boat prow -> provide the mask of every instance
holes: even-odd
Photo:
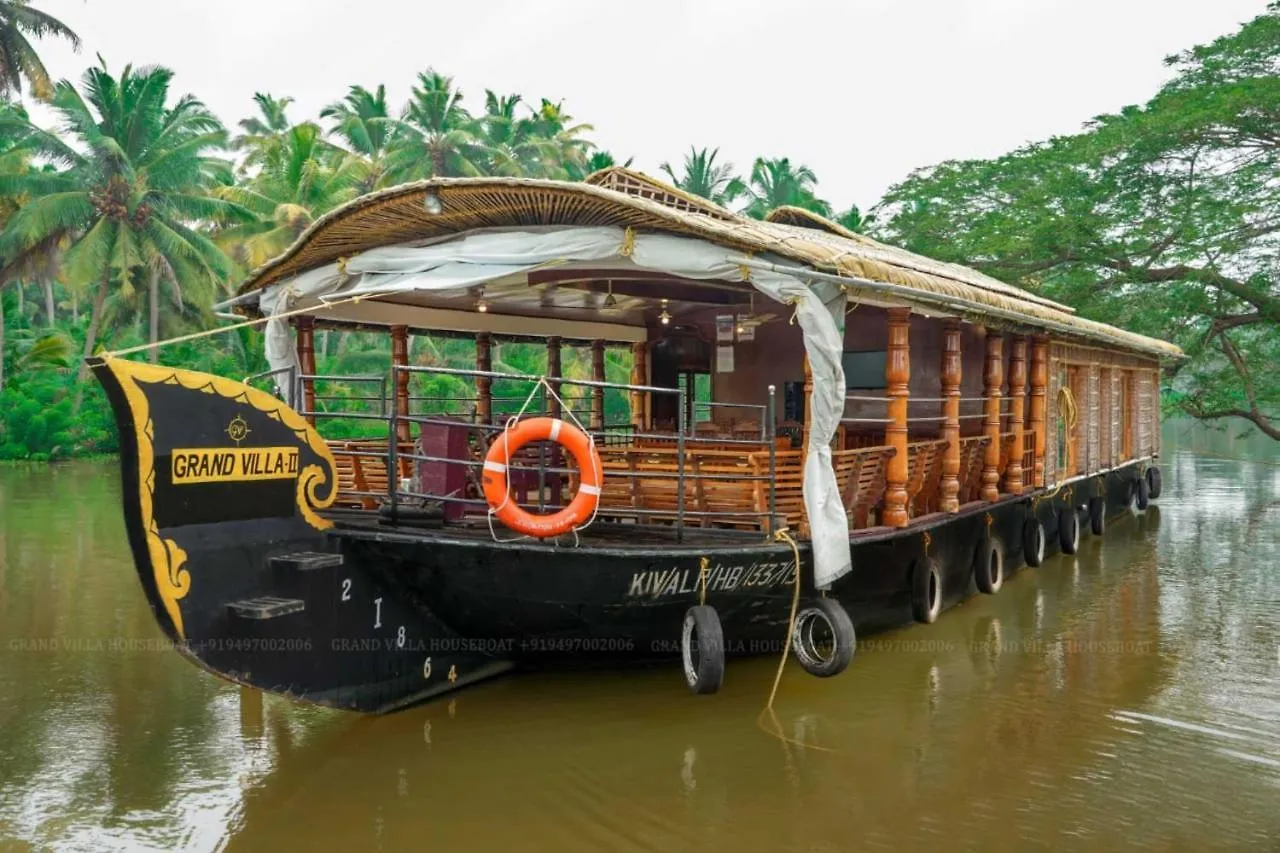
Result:
[[[110,358],[89,360],[113,407],[120,437],[123,510],[138,575],[160,628],[183,654],[231,681],[338,707],[370,711],[386,710],[457,686],[457,663],[474,679],[506,664],[447,653],[424,665],[423,649],[449,633],[432,616],[369,571],[354,571],[339,541],[325,534],[333,523],[319,514],[336,499],[338,484],[334,460],[326,444],[303,417],[277,398],[239,382],[197,372]]]

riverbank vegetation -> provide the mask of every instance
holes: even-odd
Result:
[[[315,218],[369,190],[432,176],[502,175],[578,180],[603,167],[627,164],[626,153],[603,151],[561,101],[489,91],[478,99],[437,69],[419,73],[406,104],[390,104],[382,84],[353,85],[314,117],[295,116],[289,96],[257,93],[252,117],[228,128],[168,69],[95,63],[76,81],[49,81],[30,40],[42,37],[77,39],[70,27],[35,10],[28,0],[0,1],[0,458],[50,458],[112,451],[115,437],[97,386],[85,381],[82,355],[143,344],[216,325],[211,306],[233,290],[245,273],[286,248]],[[1034,143],[992,160],[946,162],[911,173],[869,211],[834,207],[813,170],[784,156],[764,157],[739,170],[712,147],[693,146],[660,169],[677,187],[757,217],[782,204],[802,206],[860,232],[939,258],[966,264],[1077,307],[1081,314],[1177,342],[1191,357],[1169,371],[1167,406],[1205,421],[1244,418],[1280,440],[1280,380],[1268,366],[1280,362],[1280,2],[1236,32],[1168,59],[1171,78],[1149,102],[1091,120],[1078,134]],[[265,368],[260,335],[243,330],[163,349],[163,361],[230,376],[245,376]],[[372,336],[332,333],[317,336],[321,372],[352,371],[385,362],[385,343]],[[473,354],[463,342],[415,337],[413,360],[470,367]],[[502,346],[497,358],[512,370],[539,373],[546,357],[537,347]],[[48,128],[31,121],[22,98],[46,101],[58,120]],[[566,372],[586,374],[587,364],[567,351]],[[621,360],[609,372],[626,377]]]

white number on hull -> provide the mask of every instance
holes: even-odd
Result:
[[[406,640],[406,631],[404,626],[400,626],[398,630],[397,639],[397,648],[403,648]]]
[[[375,621],[374,628],[377,629],[382,627],[381,619],[381,611],[382,597],[374,598],[375,608]]]
[[[341,601],[345,602],[351,600],[350,590],[353,582],[349,579],[343,579],[342,586]]]

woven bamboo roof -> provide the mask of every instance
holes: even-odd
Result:
[[[1071,309],[969,269],[929,259],[867,238],[800,208],[780,208],[762,222],[732,212],[637,172],[615,167],[592,175],[583,183],[513,178],[440,178],[406,184],[370,193],[334,210],[313,223],[288,250],[251,273],[238,290],[243,294],[372,248],[446,236],[482,228],[546,226],[613,226],[694,237],[748,253],[767,253],[822,273],[895,285],[919,293],[922,299],[954,299],[995,313],[1014,314],[1029,327],[1068,328],[1083,338],[1163,357],[1179,357],[1182,351],[1174,345],[1076,316]],[[439,200],[439,212],[430,212],[424,202],[430,192]]]

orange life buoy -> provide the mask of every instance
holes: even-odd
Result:
[[[591,439],[575,426],[556,418],[538,417],[521,421],[505,430],[492,444],[483,463],[483,491],[488,504],[496,517],[511,529],[535,538],[550,538],[572,531],[593,516],[600,500],[602,473],[602,463]],[[567,506],[555,513],[546,515],[534,515],[520,508],[509,494],[507,471],[511,459],[523,446],[536,441],[554,441],[564,447],[573,458],[580,473],[581,482],[577,494]]]

